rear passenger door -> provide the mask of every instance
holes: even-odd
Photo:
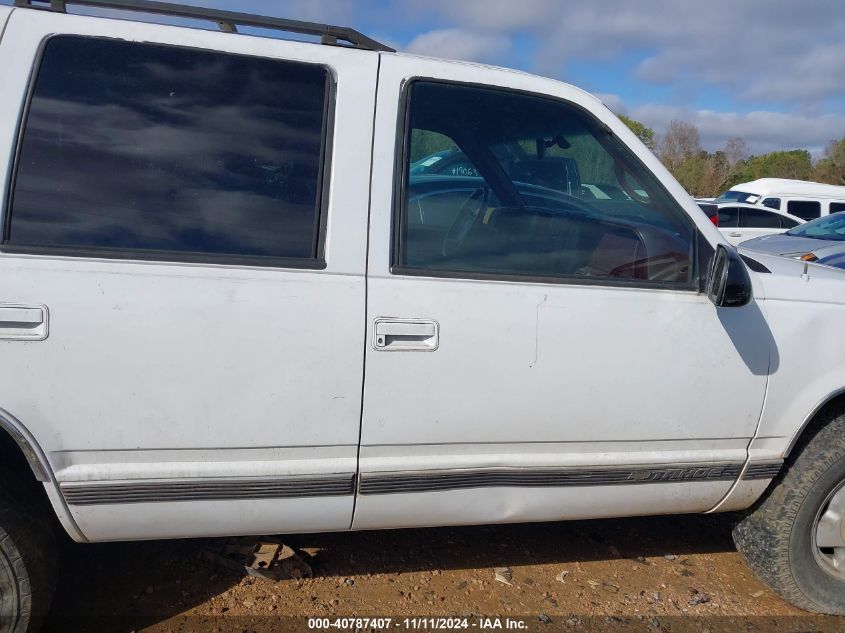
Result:
[[[348,528],[352,516],[363,368],[366,224],[377,53],[147,24],[20,10],[14,12],[1,43],[0,172],[13,174],[5,196],[3,244],[0,250],[0,318],[0,373],[0,406],[30,430],[46,454],[75,521],[90,540],[125,539]]]

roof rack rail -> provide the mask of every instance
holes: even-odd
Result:
[[[321,37],[322,44],[337,45],[339,41],[347,42],[351,47],[368,50],[388,52],[396,52],[391,48],[370,38],[351,28],[244,13],[191,6],[148,0],[15,0],[15,7],[65,12],[67,5],[76,5],[138,12],[211,21],[216,23],[223,32],[237,33],[237,26],[257,27]]]

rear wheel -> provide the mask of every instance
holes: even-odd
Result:
[[[845,414],[826,414],[816,432],[797,446],[785,469],[766,498],[740,521],[734,530],[734,538],[739,551],[758,576],[788,601],[806,610],[826,614],[845,615]]]
[[[43,515],[43,510],[32,496],[31,486],[27,486],[12,476],[2,472],[0,476],[0,633],[22,633],[35,631],[50,604],[55,582],[55,537],[51,522]]]

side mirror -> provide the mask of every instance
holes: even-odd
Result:
[[[751,280],[744,262],[735,249],[719,244],[716,250],[707,283],[707,294],[711,301],[718,307],[739,307],[748,304],[753,296]]]

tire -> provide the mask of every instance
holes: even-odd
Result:
[[[56,540],[52,524],[32,495],[32,487],[22,483],[16,478],[3,472],[0,476],[0,633],[27,633],[37,630],[49,606],[55,586],[56,570]]]
[[[737,523],[733,532],[734,540],[741,555],[759,578],[787,601],[807,611],[833,615],[845,615],[845,567],[842,563],[843,548],[817,548],[817,538],[829,539],[818,531],[819,525],[830,526],[832,505],[840,507],[845,498],[845,413],[828,412],[820,419],[815,431],[808,434],[795,448],[784,468],[763,499]],[[840,521],[839,530],[845,530]]]

